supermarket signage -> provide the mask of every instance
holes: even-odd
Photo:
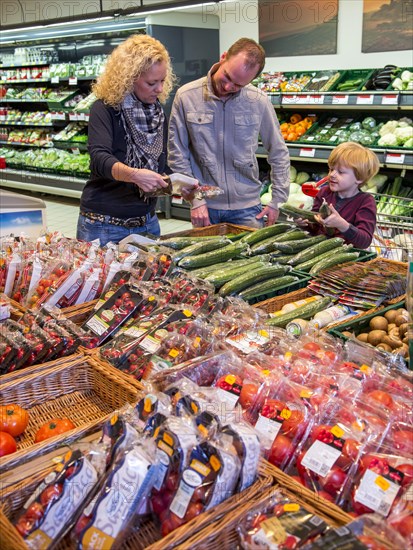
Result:
[[[347,95],[343,95],[339,94],[341,95],[334,95],[332,98],[332,104],[343,104],[347,105],[348,104],[349,96]]]
[[[398,98],[397,94],[390,94],[392,95],[387,94],[382,96],[382,104],[385,105],[397,105],[397,102]]]
[[[72,85],[76,86],[78,82],[77,77],[70,77],[69,80],[69,85],[74,86]]]
[[[283,104],[290,104],[294,105],[301,104],[308,104],[310,96],[306,95],[293,95],[289,96],[283,96],[282,101]]]
[[[356,100],[356,104],[361,105],[372,105],[374,100],[374,96],[370,94],[371,95],[363,95],[365,94],[357,96]]]
[[[59,83],[59,76],[53,76],[53,78],[52,76],[50,80],[52,82],[50,83],[57,84]]]
[[[307,157],[314,158],[315,156],[315,151],[317,151],[313,148],[301,148],[299,154],[300,157]]]
[[[325,96],[320,94],[321,95],[313,95],[307,96],[308,102],[310,104],[314,104],[318,105],[320,104],[324,104],[324,102]]]
[[[405,160],[405,155],[400,153],[387,153],[385,157],[385,163],[392,164],[404,164]]]

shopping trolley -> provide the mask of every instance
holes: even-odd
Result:
[[[382,257],[398,261],[407,261],[408,252],[413,253],[413,198],[407,198],[381,194],[375,194],[377,209],[377,222],[376,229],[371,247],[371,250],[375,252]]]

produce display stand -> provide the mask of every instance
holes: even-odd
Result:
[[[2,377],[0,392],[0,404],[17,403],[29,412],[29,423],[24,433],[20,436],[17,451],[0,459],[0,473],[10,469],[23,460],[28,461],[32,458],[49,450],[63,441],[67,444],[101,423],[114,411],[127,404],[136,402],[143,390],[143,386],[109,365],[104,364],[91,357],[87,357],[79,354],[76,358],[69,358],[59,364],[40,365],[38,369],[33,367],[27,375],[23,369],[21,377]],[[34,438],[38,429],[48,420],[55,418],[68,418],[75,424],[76,428],[61,435],[52,437],[43,442],[35,443]]]
[[[275,483],[268,462],[264,461],[260,465],[257,479],[254,484],[242,492],[231,497],[212,509],[205,512],[175,530],[165,537],[161,538],[159,530],[153,520],[145,518],[127,541],[122,544],[123,550],[166,550],[174,548],[180,544],[185,544],[187,539],[205,528],[213,529],[215,524],[227,514],[236,513],[240,508],[244,508],[247,504],[256,500]],[[1,544],[2,550],[27,550],[27,546],[12,525],[10,521],[25,501],[31,496],[39,481],[40,475],[32,475],[25,481],[19,483],[19,490],[9,487],[5,493],[0,495],[0,520]],[[76,546],[68,535],[55,546],[56,550],[74,550]]]
[[[236,235],[246,231],[250,232],[255,231],[255,229],[247,226],[239,225],[228,223],[222,223],[218,224],[212,225],[206,227],[194,228],[161,236],[161,239],[189,236],[198,237],[198,236],[203,237],[222,235],[222,236],[227,235],[234,234]]]

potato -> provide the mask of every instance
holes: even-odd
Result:
[[[408,331],[408,323],[403,323],[398,327],[399,329],[399,334],[402,339]]]
[[[384,337],[388,335],[387,334],[386,331],[382,330],[372,330],[372,331],[368,333],[368,337],[367,340],[371,345],[375,346],[382,342]]]
[[[370,320],[369,325],[370,329],[375,330],[382,330],[387,331],[388,325],[388,320],[383,316],[375,316]]]
[[[359,341],[364,342],[368,342],[368,333],[361,333],[356,337]]]
[[[394,327],[395,329],[396,325],[395,323],[389,323],[388,326],[387,331],[390,332]]]
[[[389,323],[394,323],[394,321],[398,314],[398,310],[394,309],[392,309],[384,313],[385,318],[386,318]]]
[[[406,311],[406,314],[399,314],[395,319],[395,323],[398,327],[399,326],[403,324],[408,322],[408,316]]]

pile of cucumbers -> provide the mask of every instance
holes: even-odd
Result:
[[[194,237],[176,237],[166,238],[159,241],[162,246],[170,248],[173,262],[179,267],[188,270],[196,276],[213,284],[218,294],[222,296],[237,295],[249,302],[265,296],[303,279],[303,272],[315,275],[328,267],[356,260],[359,253],[353,250],[351,245],[345,245],[343,240],[337,237],[328,239],[323,235],[312,236],[292,223],[279,222],[271,226],[256,230],[235,235]],[[313,212],[284,205],[286,214],[303,218],[313,219]]]

